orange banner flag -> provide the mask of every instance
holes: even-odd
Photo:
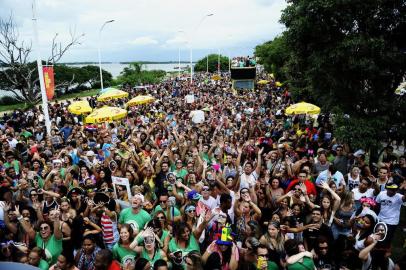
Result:
[[[52,100],[52,99],[54,95],[54,86],[55,88],[54,81],[54,77],[53,66],[44,66],[43,69],[44,78],[46,91],[46,95],[48,100]]]

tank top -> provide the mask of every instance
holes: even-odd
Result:
[[[366,238],[360,239],[360,232],[358,232],[355,238],[356,243],[355,241],[354,248],[359,251],[360,251],[365,248],[365,242]]]
[[[160,249],[155,249],[154,254],[152,260],[150,257],[145,248],[143,248],[141,254],[141,258],[143,258],[147,259],[150,263],[151,265],[155,265],[154,264],[157,260],[162,259]]]
[[[348,180],[347,184],[348,190],[352,191],[351,190],[358,187],[360,183],[360,179],[359,175],[356,179],[352,178],[350,173],[349,172],[347,176]]]
[[[101,219],[101,223],[102,229],[103,240],[105,244],[112,244],[118,241],[119,235],[117,228],[117,223],[112,221],[110,217],[103,212]]]
[[[50,210],[54,209],[58,207],[58,203],[54,200],[51,204],[48,204],[45,200],[43,208],[43,214],[47,214],[51,211]]]

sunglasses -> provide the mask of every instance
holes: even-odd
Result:
[[[168,201],[166,200],[160,200],[159,203],[166,203]]]
[[[319,250],[327,250],[329,248],[327,247],[319,247]]]
[[[166,219],[165,216],[157,216],[157,219],[160,220],[165,220]]]
[[[202,191],[209,191],[211,189],[207,188],[203,188]]]
[[[47,230],[51,227],[47,226],[42,226],[44,227],[40,227],[40,230]]]
[[[197,211],[194,209],[192,209],[185,212],[189,213],[195,213]]]

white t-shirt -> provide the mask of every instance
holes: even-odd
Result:
[[[232,199],[232,205],[230,209],[228,210],[228,214],[230,217],[233,223],[234,223],[234,210],[235,196],[235,192],[231,190],[230,191],[230,195]],[[216,199],[218,209],[220,206],[220,195],[218,195]]]
[[[362,198],[374,198],[374,189],[371,188],[366,190],[364,193],[361,193],[358,188],[353,188],[352,191],[354,195],[354,201],[358,201]]]
[[[203,123],[205,120],[205,116],[203,111],[201,110],[195,110],[190,112],[189,117],[193,118],[191,119],[193,123],[198,124]]]
[[[378,217],[379,219],[389,225],[396,225],[399,223],[400,213],[400,209],[403,203],[403,195],[397,193],[393,196],[391,197],[387,195],[387,191],[383,191],[378,194],[376,200],[381,206],[380,211]]]
[[[253,186],[255,186],[258,176],[255,170],[249,175],[245,174],[247,173],[242,173],[240,176],[240,190],[244,188],[248,188],[248,189]]]
[[[215,199],[211,196],[209,196],[209,197],[206,201],[203,197],[201,198],[200,199],[201,202],[212,210],[216,207],[217,207],[217,200]]]

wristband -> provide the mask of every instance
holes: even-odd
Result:
[[[23,217],[21,214],[18,218],[17,216],[17,220],[20,221],[24,218]]]

